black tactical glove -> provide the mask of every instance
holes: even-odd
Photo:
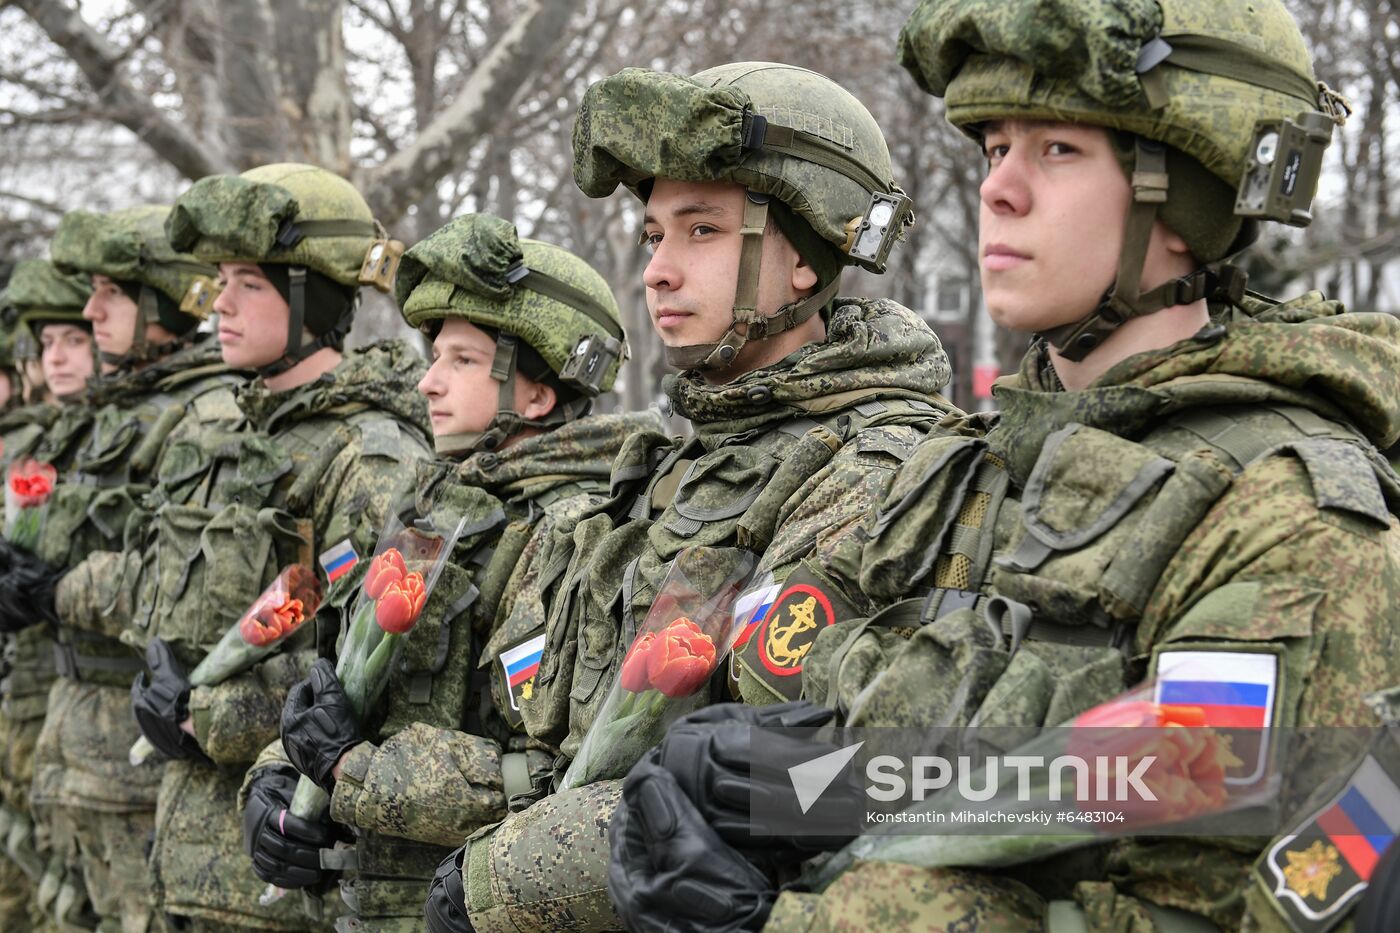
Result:
[[[169,646],[163,639],[153,638],[148,644],[146,654],[148,673],[138,674],[132,684],[132,705],[136,720],[143,734],[161,753],[172,759],[206,758],[194,737],[180,728],[180,724],[189,717],[189,698],[192,686]]]
[[[288,758],[299,771],[308,776],[327,792],[333,792],[334,782],[332,771],[345,752],[362,741],[356,717],[349,701],[330,661],[323,658],[315,662],[308,677],[294,685],[287,696],[281,718],[281,738]]]
[[[1400,844],[1392,842],[1374,869],[1370,878],[1368,889],[1363,895],[1356,910],[1355,923],[1356,933],[1390,933],[1400,928]]]
[[[465,895],[462,864],[466,851],[464,847],[455,851],[440,863],[436,871],[424,909],[425,922],[429,933],[474,933],[465,904]]]
[[[34,554],[0,538],[0,631],[14,633],[33,625],[43,623],[57,623],[57,616],[54,606],[54,593],[62,572],[52,567]]]
[[[764,867],[796,863],[820,852],[837,850],[850,841],[851,836],[752,834],[749,813],[758,812],[775,821],[790,815],[792,823],[813,819],[800,811],[785,766],[812,759],[835,749],[795,736],[764,734],[761,738],[766,760],[783,766],[751,770],[752,731],[755,727],[773,729],[822,726],[834,716],[833,711],[805,700],[762,707],[723,703],[704,708],[673,723],[651,758],[670,773],[706,823],[727,843]]]
[[[608,868],[608,892],[625,928],[631,931],[667,931],[671,933],[762,929],[778,893],[767,877],[739,852],[724,842],[708,824],[679,786],[671,773],[654,762],[652,754],[634,766],[624,782],[622,797],[609,827],[611,857]]]
[[[260,771],[253,777],[244,814],[244,849],[251,856],[254,871],[262,880],[283,888],[318,888],[331,879],[332,871],[320,867],[320,850],[334,846],[336,839],[335,828],[327,818],[311,821],[301,819],[287,812],[299,777],[290,767],[276,766]]]

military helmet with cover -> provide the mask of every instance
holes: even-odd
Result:
[[[1325,146],[1350,109],[1344,100],[1314,78],[1310,57],[1296,23],[1278,0],[922,0],[900,33],[900,61],[925,91],[946,99],[948,121],[978,139],[982,125],[995,120],[1041,120],[1085,123],[1104,127],[1126,138],[1124,161],[1134,191],[1116,281],[1093,314],[1044,334],[1066,359],[1081,360],[1127,319],[1212,295],[1239,300],[1244,275],[1230,266],[1210,266],[1141,295],[1137,289],[1152,223],[1159,216],[1186,241],[1197,261],[1212,264],[1248,244],[1260,220],[1306,226]]]
[[[44,324],[60,323],[73,325],[90,331],[92,326],[81,314],[92,291],[88,278],[80,274],[60,272],[50,260],[32,259],[17,263],[12,276],[4,291],[0,293],[0,307],[6,318],[13,314],[14,324],[12,356],[17,360],[33,360],[39,357],[38,333]]]
[[[604,279],[586,262],[562,248],[519,236],[513,224],[485,213],[458,217],[405,252],[394,291],[406,323],[424,330],[448,317],[459,317],[495,334],[496,350],[491,376],[500,384],[497,413],[484,431],[434,438],[439,453],[456,455],[480,449],[492,450],[523,428],[550,428],[588,413],[593,398],[611,388],[628,348],[615,298]],[[514,411],[514,378],[526,349],[538,358],[546,372],[521,371],[538,380],[548,375],[569,393],[544,420],[530,422]]]
[[[590,85],[580,106],[573,139],[575,180],[586,196],[606,197],[621,183],[645,202],[656,177],[685,182],[730,181],[747,188],[733,323],[718,343],[667,349],[668,361],[680,368],[722,368],[730,364],[747,340],[763,339],[798,325],[826,307],[835,295],[842,266],[850,264],[883,273],[890,249],[912,219],[912,203],[894,182],[887,144],[874,118],[860,102],[833,81],[808,70],[784,64],[749,62],[718,66],[688,77],[632,67]],[[770,209],[780,229],[818,273],[817,292],[769,315],[756,308],[763,233]]]
[[[165,236],[165,222],[171,208],[163,205],[149,205],[103,213],[73,210],[63,216],[49,248],[52,261],[61,272],[107,276],[132,296],[138,308],[130,351],[120,355],[102,352],[102,361],[121,370],[164,356],[193,340],[197,326],[208,316],[216,292],[214,282],[215,268],[172,246]],[[151,345],[146,336],[147,324],[159,324],[178,337],[165,345]]]
[[[280,163],[257,167],[239,175],[216,175],[199,180],[177,200],[166,227],[172,244],[209,263],[241,262],[262,265],[280,291],[284,289],[290,311],[286,349],[280,360],[259,370],[265,375],[277,375],[326,346],[341,349],[352,324],[359,284],[368,284],[388,294],[404,246],[390,239],[354,185],[327,169],[299,163]],[[304,339],[303,330],[311,331],[312,340]]]

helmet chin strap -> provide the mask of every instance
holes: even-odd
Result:
[[[308,342],[304,342],[303,335],[305,329],[307,268],[303,266],[290,266],[288,271],[289,300],[289,317],[287,342],[282,356],[274,362],[255,370],[263,377],[273,377],[286,372],[321,349],[333,345],[347,334],[352,323],[358,295],[347,310],[330,330]]]
[[[748,341],[766,339],[797,326],[814,316],[834,297],[839,286],[839,276],[816,293],[783,306],[770,315],[764,315],[757,309],[763,245],[771,196],[749,191],[746,196],[741,229],[742,242],[731,325],[717,342],[665,348],[665,357],[669,365],[680,370],[716,371],[728,368]]]
[[[435,436],[434,446],[437,453],[444,456],[464,457],[473,453],[495,451],[522,430],[531,429],[548,430],[585,415],[591,407],[591,400],[583,397],[557,407],[542,419],[528,419],[515,410],[515,378],[518,368],[518,337],[501,332],[497,337],[490,377],[498,383],[497,412],[482,431],[464,432]]]
[[[127,353],[117,354],[98,350],[99,362],[114,367],[119,371],[126,371],[165,356],[192,342],[194,334],[161,344],[151,344],[147,336],[148,325],[159,323],[158,293],[153,287],[141,283],[137,304],[138,308],[133,327],[132,341]]]
[[[1166,167],[1166,150],[1163,144],[1137,136],[1135,140],[1135,163],[1131,181],[1133,197],[1126,224],[1115,281],[1093,311],[1079,321],[1046,330],[1039,334],[1065,359],[1074,362],[1082,361],[1128,320],[1179,305],[1188,304],[1220,292],[1233,301],[1238,301],[1243,292],[1245,281],[1244,271],[1229,265],[1206,266],[1146,292],[1139,292],[1141,277],[1152,231],[1160,206],[1166,202],[1169,182]]]

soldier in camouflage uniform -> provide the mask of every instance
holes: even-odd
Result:
[[[557,247],[518,237],[512,224],[488,215],[468,215],[431,235],[406,253],[395,289],[405,320],[434,339],[434,362],[418,388],[428,399],[439,460],[421,464],[414,487],[420,504],[434,503],[434,513],[466,518],[466,531],[404,648],[404,660],[372,720],[357,723],[329,660],[318,660],[310,678],[293,689],[283,714],[283,739],[250,774],[246,820],[248,842],[260,876],[284,886],[319,882],[318,835],[297,836],[297,822],[282,815],[297,773],[282,762],[282,753],[332,794],[329,817],[355,830],[354,872],[341,882],[341,893],[353,916],[338,921],[339,930],[420,931],[424,901],[434,869],[467,834],[505,815],[507,798],[544,779],[556,753],[512,728],[511,705],[495,710],[483,670],[515,643],[509,630],[491,630],[500,606],[520,597],[517,569],[554,527],[604,499],[611,461],[628,435],[662,427],[655,414],[587,415],[594,397],[610,388],[627,349],[616,303],[604,280],[582,260]]]
[[[0,681],[0,795],[0,835],[6,856],[0,869],[0,927],[19,932],[42,920],[36,890],[48,857],[36,839],[29,804],[34,748],[42,726],[47,695],[55,675],[50,633],[44,627],[28,625],[32,607],[18,604],[25,585],[8,581],[13,564],[0,577],[0,628],[4,628],[4,679]],[[85,276],[59,273],[47,259],[19,262],[0,302],[15,317],[14,356],[21,364],[32,354],[39,359],[45,376],[38,386],[52,385],[57,401],[32,401],[0,416],[0,442],[5,466],[32,454],[59,413],[61,404],[78,404],[95,369],[96,353],[90,326],[81,315],[91,289]]]
[[[427,455],[427,410],[413,388],[424,372],[420,356],[399,340],[349,352],[343,349],[363,284],[389,289],[401,245],[389,240],[354,187],[331,172],[303,164],[278,164],[200,180],[178,199],[166,229],[173,244],[216,266],[222,285],[215,303],[224,360],[259,373],[235,399],[242,421],[232,430],[183,442],[166,460],[151,499],[157,506],[136,550],[123,557],[124,591],[105,598],[100,578],[88,580],[98,599],[83,601],[84,610],[123,625],[122,641],[145,649],[149,673],[128,680],[126,716],[134,709],[143,734],[171,760],[161,771],[149,883],[155,901],[178,929],[301,929],[312,926],[296,897],[260,906],[262,887],[242,849],[238,791],[248,767],[275,736],[286,689],[306,674],[315,655],[316,626],[309,625],[249,672],[193,690],[184,673],[197,664],[284,566],[295,562],[310,566],[331,550],[368,554],[384,524],[397,479],[412,462]]]
[[[125,526],[141,521],[143,499],[170,445],[237,418],[232,392],[243,379],[220,362],[217,348],[196,331],[205,316],[214,269],[172,249],[163,232],[168,208],[151,206],[100,215],[76,210],[63,218],[50,248],[55,265],[90,276],[93,290],[83,310],[101,357],[102,376],[91,384],[86,405],[65,406],[32,454],[63,469],[50,501],[37,553],[47,564],[81,589],[90,574],[88,560],[125,547]],[[143,848],[150,829],[155,787],[152,774],[133,773],[125,766],[125,749],[136,736],[124,698],[124,686],[141,666],[137,656],[101,618],[77,617],[53,592],[32,594],[34,623],[56,613],[55,644],[50,649],[59,676],[49,692],[44,724],[35,749],[31,806],[50,834],[55,855],[40,891],[52,914],[71,921],[81,908],[84,882],[105,928],[145,929],[151,915]]]
[[[1377,451],[1400,435],[1400,322],[1390,315],[1350,314],[1313,292],[1283,304],[1244,292],[1240,272],[1219,261],[1248,243],[1259,220],[1306,223],[1314,176],[1340,103],[1316,81],[1298,29],[1280,3],[1252,0],[1129,3],[924,0],[900,36],[903,61],[924,88],[946,99],[949,119],[983,145],[989,167],[980,195],[984,300],[998,323],[1039,337],[1017,373],[996,385],[1000,414],[985,434],[974,421],[946,425],[908,460],[877,512],[861,558],[860,584],[883,613],[824,631],[810,654],[804,692],[857,726],[1054,726],[1140,682],[1238,681],[1257,686],[1264,720],[1272,726],[1376,726],[1366,695],[1400,682],[1393,645],[1400,634],[1400,482]],[[720,765],[716,779],[700,777],[694,761],[722,762],[738,734],[718,721],[671,732],[656,754],[632,772],[615,822],[613,895],[635,927],[829,929],[866,925],[1011,930],[1322,930],[1289,904],[1340,920],[1361,890],[1344,884],[1302,885],[1276,863],[1290,841],[1133,837],[1002,873],[859,862],[819,896],[778,892],[736,851],[752,843],[716,825],[722,783],[745,780],[743,767]],[[659,887],[691,872],[711,886],[707,919]],[[669,877],[647,848],[672,854]],[[691,852],[689,872],[674,853]]]
[[[751,648],[740,676],[762,678],[775,693],[786,689],[819,627],[866,608],[862,595],[825,561],[886,491],[896,467],[949,408],[938,392],[950,375],[947,359],[933,332],[912,312],[890,301],[837,297],[842,268],[853,264],[878,272],[909,219],[909,201],[894,184],[884,136],[865,107],[830,80],[802,68],[745,62],[712,69],[690,78],[629,68],[590,87],[581,106],[574,137],[576,180],[587,195],[603,198],[623,184],[646,204],[645,241],[653,252],[644,276],[653,325],[679,375],[665,385],[671,404],[695,429],[689,441],[637,434],[614,461],[611,499],[554,539],[538,561],[542,611],[519,620],[516,637],[538,639],[544,655],[520,711],[530,735],[573,756],[605,697],[617,666],[676,557],[684,549],[723,572],[743,550],[762,553],[759,571],[773,573],[774,616],[784,619],[809,599],[822,608],[812,627],[782,642],[781,653]],[[605,893],[606,831],[621,782],[605,781],[545,798],[471,839],[463,857],[441,870],[427,912],[436,929],[483,929],[616,927]],[[716,693],[727,691],[728,675],[716,676]],[[498,683],[498,699],[512,695]]]

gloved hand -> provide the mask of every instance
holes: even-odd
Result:
[[[635,765],[624,782],[622,796],[609,828],[611,856],[608,868],[609,896],[626,929],[633,931],[666,931],[670,933],[697,933],[701,931],[760,930],[771,911],[778,892],[763,872],[717,835],[679,786],[674,776],[654,761],[654,753]]]
[[[803,820],[785,767],[751,770],[751,734],[754,727],[773,729],[820,726],[835,716],[833,711],[805,700],[762,707],[733,704],[714,704],[672,723],[663,741],[649,756],[674,777],[677,785],[720,838],[765,868],[798,862],[816,854],[841,848],[852,836],[782,835],[754,835],[751,831],[750,812],[760,812],[772,817],[790,812],[794,821]],[[835,749],[779,733],[762,735],[765,757],[770,761],[799,763]]]
[[[189,717],[189,698],[192,687],[169,645],[163,639],[154,638],[148,643],[146,654],[148,673],[138,674],[132,684],[132,704],[135,717],[143,734],[161,753],[172,759],[206,758],[194,737],[180,728],[180,724]]]
[[[356,716],[330,661],[323,658],[315,662],[308,677],[292,687],[285,702],[281,720],[281,737],[287,756],[295,767],[329,793],[334,787],[333,769],[345,752],[362,741]]]
[[[33,625],[43,623],[57,623],[54,592],[63,572],[52,567],[32,553],[0,538],[0,631],[14,633]]]
[[[306,888],[319,886],[331,879],[333,872],[320,868],[320,849],[332,847],[336,840],[334,825],[327,818],[311,821],[301,819],[287,812],[299,777],[290,767],[274,766],[258,772],[250,785],[244,817],[244,849],[251,856],[254,871],[262,880],[284,888]]]
[[[426,925],[430,933],[474,933],[465,904],[465,893],[462,864],[466,851],[464,847],[455,851],[440,863],[436,871],[424,909]]]

